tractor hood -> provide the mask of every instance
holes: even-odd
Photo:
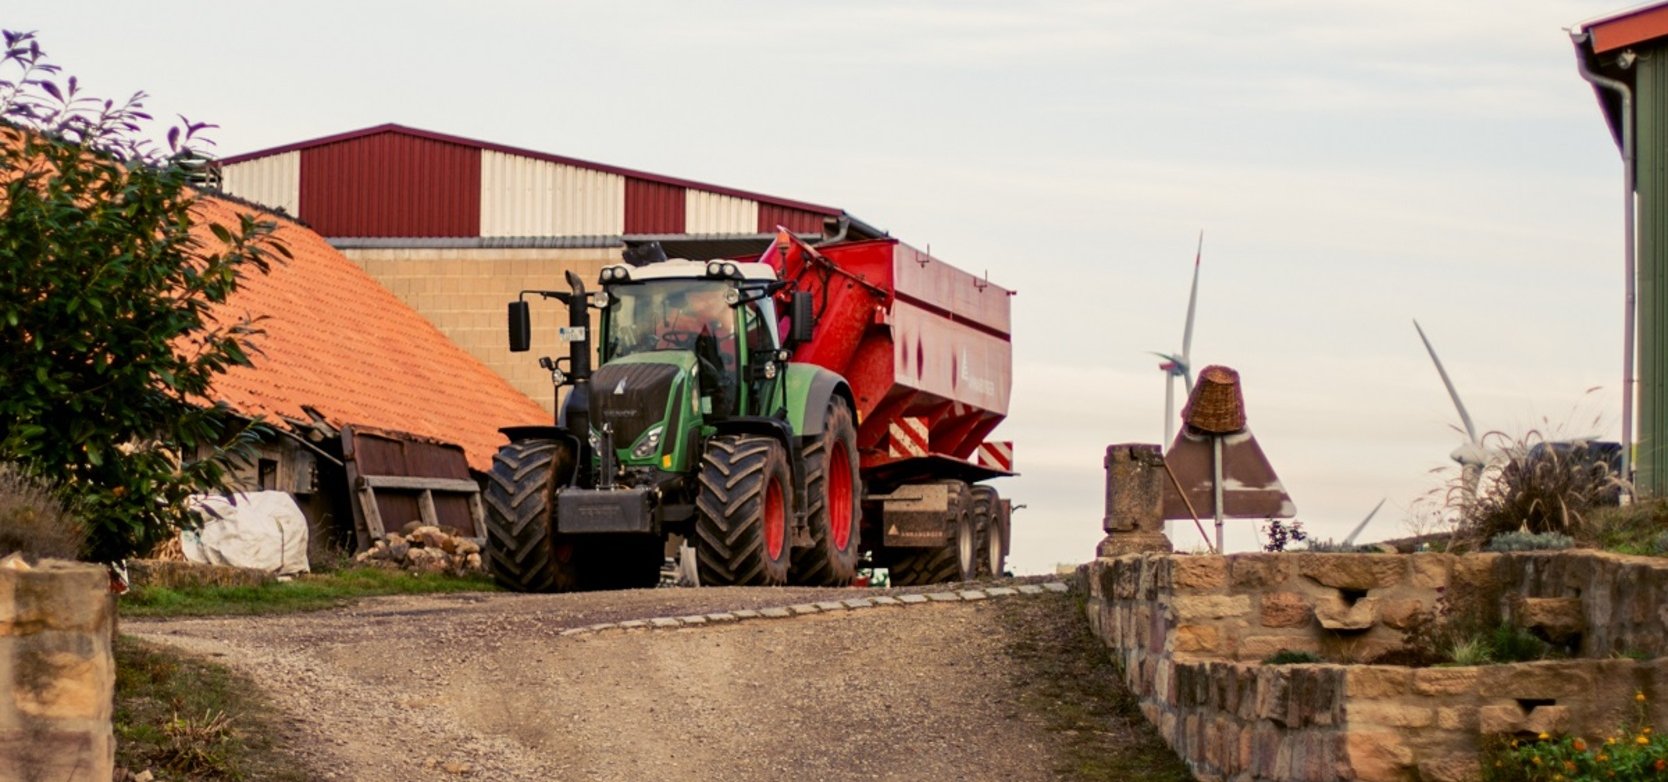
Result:
[[[605,424],[611,424],[614,444],[626,463],[653,460],[667,443],[668,436],[676,433],[697,400],[690,390],[695,358],[691,352],[669,350],[638,353],[615,360],[595,370],[592,377],[590,401],[593,427],[599,430]],[[659,430],[655,443],[649,445],[647,438]]]

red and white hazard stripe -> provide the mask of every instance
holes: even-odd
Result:
[[[1013,444],[1010,440],[1009,441],[984,442],[979,445],[975,455],[975,461],[977,465],[1011,472],[1013,468]]]
[[[889,455],[895,458],[920,457],[929,455],[929,431],[926,419],[919,417],[902,417],[889,425],[890,436]]]

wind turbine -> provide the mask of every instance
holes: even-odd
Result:
[[[1352,546],[1357,538],[1371,521],[1388,499],[1384,497],[1351,532],[1344,540],[1342,545],[1347,549]]]
[[[1431,343],[1415,319],[1414,324],[1459,414],[1467,440],[1450,453],[1450,457],[1461,466],[1462,490],[1462,500],[1467,508],[1475,499],[1477,488],[1484,470],[1496,455],[1484,446],[1468,413],[1457,391]]]
[[[1173,441],[1173,429],[1176,419],[1174,407],[1174,382],[1179,376],[1184,382],[1184,395],[1190,395],[1193,382],[1190,360],[1190,350],[1196,307],[1203,233],[1201,229],[1196,250],[1195,265],[1185,323],[1182,347],[1179,354],[1152,353],[1165,361],[1158,366],[1166,375],[1166,394],[1165,423],[1163,447],[1168,449]]]

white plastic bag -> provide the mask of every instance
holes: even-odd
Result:
[[[182,531],[181,540],[184,555],[188,561],[256,569],[285,576],[308,572],[308,527],[306,519],[290,494],[276,490],[236,494],[236,505],[220,495],[201,495],[193,498],[192,507],[202,519],[202,527],[198,532]]]

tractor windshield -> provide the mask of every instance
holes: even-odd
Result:
[[[673,280],[655,280],[611,286],[610,302],[605,314],[603,362],[644,351],[693,349],[700,338],[710,338],[718,349],[733,354],[737,312],[725,302],[725,293],[732,286],[724,281],[677,279]]]

